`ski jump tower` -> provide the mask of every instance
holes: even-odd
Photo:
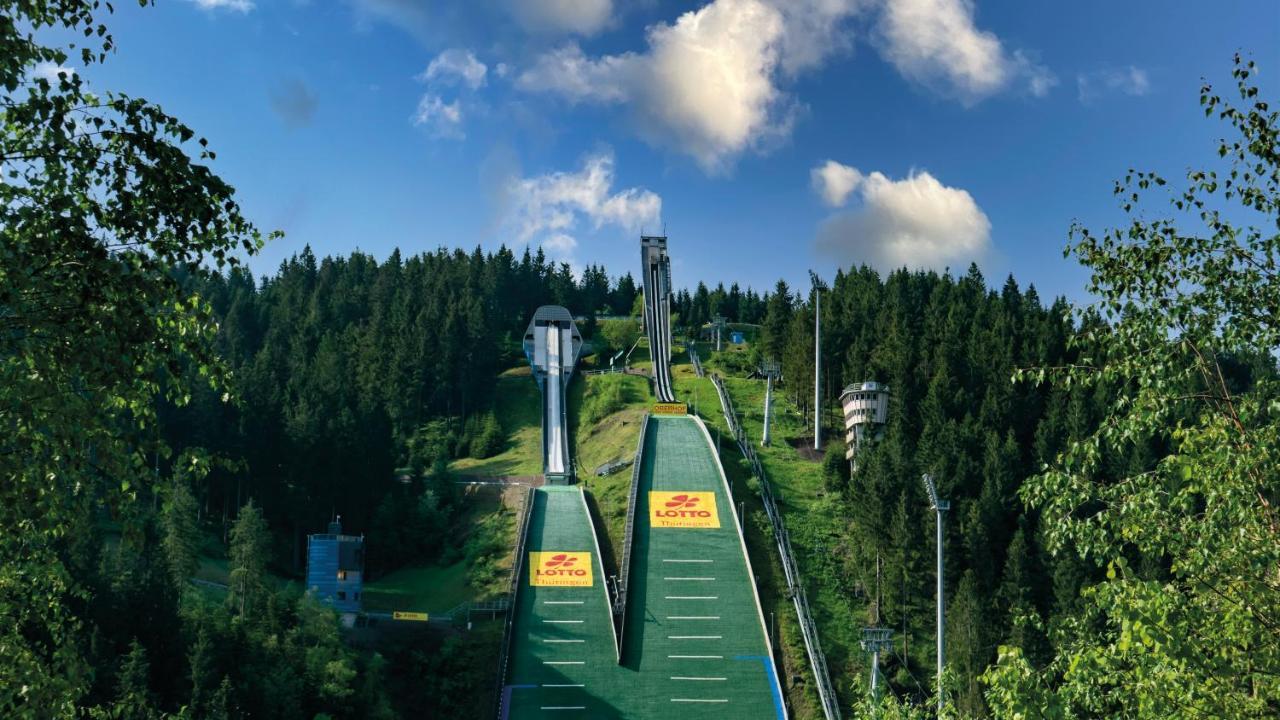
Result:
[[[670,323],[671,286],[669,258],[667,254],[667,236],[641,236],[641,243],[645,312],[644,321],[652,359],[655,393],[659,402],[666,403],[676,402],[670,372],[670,362],[672,342]]]
[[[568,438],[566,412],[566,388],[574,370],[582,344],[582,338],[568,310],[560,306],[547,305],[538,308],[526,331],[523,347],[533,369],[533,375],[543,395],[543,411],[542,415],[544,474],[549,484],[567,484],[573,477]]]

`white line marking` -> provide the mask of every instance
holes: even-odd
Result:
[[[673,563],[711,563],[715,561],[709,559],[663,559],[662,562]]]
[[[721,655],[668,655],[667,659],[722,659],[725,657]]]
[[[542,603],[548,605],[580,605],[584,604],[584,601],[553,601],[547,600]]]
[[[583,661],[543,661],[543,664],[548,665],[583,665],[586,663]]]
[[[666,616],[666,620],[717,620],[721,619],[720,616]]]
[[[713,581],[716,579],[712,577],[664,577],[664,580],[669,581]]]
[[[578,688],[585,686],[582,684],[543,684],[542,687],[551,688]]]
[[[543,710],[584,710],[586,706],[541,706],[540,709]]]
[[[586,641],[582,639],[543,639],[543,642],[552,643],[583,643]]]
[[[718,636],[668,636],[668,639],[722,639],[722,636],[716,635]]]
[[[664,596],[664,599],[671,600],[719,600],[718,596]]]
[[[669,680],[678,681],[726,681],[727,677],[699,677],[677,676],[671,676]]]
[[[581,624],[585,621],[581,620],[563,620],[543,619],[542,621],[545,623],[558,624]]]
[[[671,702],[691,702],[714,703],[729,703],[728,699],[699,699],[677,698],[671,698]]]

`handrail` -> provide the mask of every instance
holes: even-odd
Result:
[[[697,377],[701,378],[705,377],[705,374],[693,343],[691,342],[688,347],[689,355]]]
[[[795,606],[808,656],[816,682],[825,717],[829,720],[841,720],[838,701],[831,683],[825,656],[821,648],[818,635],[787,531],[762,465],[751,443],[742,429],[728,393],[718,375],[712,374],[711,379],[717,391],[728,427],[741,452],[751,465],[752,471],[759,481],[761,498],[775,537],[789,594]]]
[[[513,558],[511,576],[508,593],[509,607],[515,608],[519,587],[529,521],[534,503],[534,488],[528,487],[526,491],[523,507],[517,529],[517,542]],[[503,717],[503,708],[504,690],[513,632],[513,626],[516,613],[512,610],[507,615],[500,652],[499,671],[496,691],[497,697],[496,701],[497,717]]]
[[[634,526],[642,461],[650,413],[646,412],[643,417],[633,466],[623,544],[623,556],[613,606],[613,610],[620,647],[625,620],[625,614]]]

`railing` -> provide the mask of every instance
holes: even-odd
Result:
[[[815,625],[787,531],[762,465],[751,442],[746,436],[739,422],[730,397],[719,376],[712,375],[711,379],[717,390],[726,422],[741,452],[751,465],[752,471],[759,481],[762,502],[776,540],[788,590],[795,606],[808,656],[816,682],[825,717],[829,720],[840,720],[841,715]]]
[[[647,411],[642,419],[636,453],[632,468],[632,473],[623,543],[623,554],[613,607],[620,647],[623,628],[625,624],[625,615],[634,526],[642,461],[649,418]]]
[[[690,343],[688,347],[688,352],[697,377],[701,378],[705,377],[705,374],[693,343]]]
[[[507,598],[508,608],[515,608],[525,551],[527,529],[534,502],[534,488],[527,488],[521,513],[517,528],[517,541],[513,558],[510,583]],[[503,695],[513,631],[515,612],[508,612],[505,624],[500,654],[499,671],[496,690],[497,698],[495,706],[497,710],[496,716],[501,718],[503,711]]]

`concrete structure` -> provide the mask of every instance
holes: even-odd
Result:
[[[667,403],[676,402],[669,367],[672,343],[670,323],[671,307],[671,289],[670,262],[667,253],[667,238],[663,236],[641,236],[643,290],[645,306],[644,319],[652,359],[655,394],[659,402]]]
[[[543,413],[542,417],[544,474],[549,484],[567,483],[573,476],[568,437],[566,411],[566,388],[574,370],[583,343],[582,338],[568,310],[562,307],[548,305],[539,308],[528,326],[523,344],[524,350],[533,370],[533,376],[543,394]]]
[[[341,612],[357,612],[361,611],[364,559],[364,537],[342,534],[340,517],[329,524],[327,533],[308,535],[307,589],[318,598]]]
[[[851,384],[844,389],[841,396],[846,433],[846,458],[852,461],[862,442],[878,437],[887,419],[889,399],[889,387],[874,381]]]

